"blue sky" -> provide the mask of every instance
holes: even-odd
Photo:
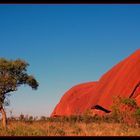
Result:
[[[114,5],[112,4],[108,5],[98,4],[73,4],[43,5],[39,4],[31,5],[13,5],[4,5],[0,4],[0,57],[4,57],[8,59],[15,59],[20,58],[26,60],[30,65],[28,68],[29,73],[34,75],[38,81],[40,85],[37,91],[32,90],[29,86],[24,86],[20,87],[19,90],[12,94],[10,98],[10,106],[6,108],[7,114],[11,109],[13,115],[26,114],[37,116],[43,116],[41,115],[49,116],[62,96],[68,89],[77,84],[97,80],[114,65],[128,56],[140,47],[140,5],[130,4],[126,5],[124,4],[120,5],[118,4]]]

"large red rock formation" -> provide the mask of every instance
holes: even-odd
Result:
[[[120,62],[112,68],[100,78],[98,82],[91,82],[77,85],[72,88],[66,92],[57,105],[54,110],[51,116],[60,116],[67,115],[65,116],[72,115],[78,115],[83,113],[88,109],[93,109],[94,112],[98,112],[102,113],[102,111],[105,112],[110,112],[111,110],[111,106],[113,102],[113,98],[117,96],[133,98],[135,98],[139,106],[140,106],[140,49],[138,49],[138,50],[128,57],[122,61]]]
[[[52,114],[52,116],[60,116],[64,115],[66,116],[71,115],[75,115],[83,113],[85,109],[86,110],[88,108],[88,104],[87,104],[90,98],[92,98],[92,94],[90,94],[90,92],[91,88],[93,92],[95,85],[98,83],[94,82],[90,82],[88,83],[80,84],[73,87],[65,93],[63,97],[61,99],[59,103],[55,108]]]

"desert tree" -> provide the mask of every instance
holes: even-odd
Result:
[[[0,111],[2,115],[2,125],[5,129],[7,126],[7,120],[6,113],[4,107],[5,106],[7,97],[13,93],[13,92],[18,90],[18,86],[19,87],[22,85],[29,85],[32,89],[36,90],[37,89],[39,84],[38,83],[36,79],[32,75],[28,75],[27,71],[27,67],[30,65],[25,61],[20,59],[12,60],[8,60],[4,58],[0,58]]]

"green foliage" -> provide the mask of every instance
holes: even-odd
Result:
[[[136,108],[138,109],[134,112],[134,116],[135,115],[140,117],[140,108]]]
[[[121,103],[126,104],[124,105],[128,105],[132,107],[136,107],[137,105],[135,99],[131,98],[121,98]]]
[[[140,123],[140,109],[137,104],[135,100],[136,99],[130,98],[121,97],[117,97],[115,98],[114,98],[112,107],[112,111],[110,116],[113,121],[115,122],[124,123],[128,125],[134,125],[138,123],[139,125]]]
[[[135,110],[134,114],[133,114],[138,124],[140,125],[140,108],[139,107]]]
[[[35,78],[31,75],[28,75],[27,72],[27,68],[29,65],[28,63],[23,60],[19,59],[15,60],[6,60],[5,58],[1,58],[0,61],[0,105],[1,107],[3,103],[4,104],[5,97],[6,98],[9,94],[10,93],[15,91],[19,88],[18,87],[24,84],[29,85],[33,89],[37,89],[38,85],[39,85]]]

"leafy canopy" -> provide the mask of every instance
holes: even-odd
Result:
[[[36,80],[32,75],[28,75],[27,72],[27,68],[29,65],[28,63],[20,59],[14,60],[7,60],[4,58],[0,58],[0,104],[1,106],[4,102],[4,100],[6,96],[10,92],[16,91],[20,85],[26,84],[30,86],[31,88],[36,90],[38,86],[38,82]]]

